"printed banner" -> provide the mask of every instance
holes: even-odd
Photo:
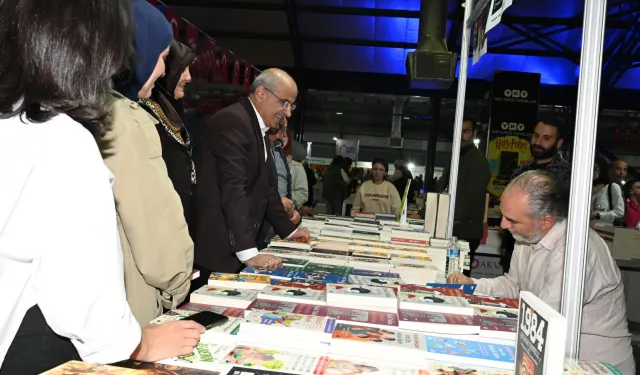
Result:
[[[229,84],[229,72],[228,68],[230,56],[229,51],[226,47],[222,47],[222,53],[220,65],[220,72],[219,70],[221,80],[223,84]]]
[[[336,143],[336,154],[345,157],[349,157],[353,161],[357,161],[358,159],[359,144],[359,140],[347,139],[339,139]]]
[[[192,24],[187,21],[186,32],[186,45],[190,48],[195,52],[197,53],[198,52],[198,48],[199,30]]]
[[[505,72],[495,72],[491,100],[491,115],[489,127],[489,139],[487,155],[491,171],[491,179],[487,190],[491,193],[490,206],[495,205],[505,187],[510,181],[511,174],[519,165],[531,159],[530,146],[531,135],[537,121],[541,74],[534,73]]]
[[[253,81],[252,77],[252,68],[251,64],[247,61],[243,59],[243,64],[244,68],[243,73],[243,87],[245,94],[249,94],[252,81]]]
[[[180,15],[175,11],[170,8],[166,7],[164,14],[166,19],[168,20],[172,27],[173,35],[174,39],[179,40],[180,22],[181,24],[182,19]]]
[[[500,23],[502,15],[506,9],[512,5],[512,0],[491,0],[489,8],[490,10],[485,32],[489,31]]]
[[[240,69],[241,71],[240,62],[240,58],[236,55],[234,55],[234,62],[232,74],[232,85],[235,86],[239,86],[240,84]]]
[[[488,30],[486,30],[489,13],[489,6],[485,7],[476,20],[474,24],[472,45],[473,51],[473,58],[472,63],[475,65],[483,55],[487,53],[487,37],[486,33]]]

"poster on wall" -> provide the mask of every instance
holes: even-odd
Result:
[[[359,140],[347,139],[339,139],[336,143],[336,155],[340,155],[346,158],[348,157],[353,161],[357,161],[358,159],[359,144]]]
[[[491,172],[491,178],[488,188],[490,195],[490,206],[496,205],[505,187],[510,182],[513,171],[521,164],[531,159],[530,146],[531,135],[537,121],[540,84],[540,73],[501,72],[495,72],[491,99],[491,107],[487,156]]]

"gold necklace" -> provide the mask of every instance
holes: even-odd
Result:
[[[161,106],[156,102],[151,99],[140,99],[140,103],[150,109],[156,116],[167,132],[179,143],[187,148],[190,147],[190,138],[188,132],[185,132],[186,137],[183,138],[181,129],[177,127],[169,120]]]

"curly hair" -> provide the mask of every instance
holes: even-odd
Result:
[[[125,69],[133,51],[133,30],[130,1],[126,0],[90,0],[66,2],[63,7],[58,1],[36,0],[0,0],[0,118],[9,118],[21,115],[31,122],[44,123],[59,114],[65,114],[80,123],[96,137],[100,137],[108,130],[111,99],[110,93],[112,77]]]

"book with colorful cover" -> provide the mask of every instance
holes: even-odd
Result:
[[[197,312],[204,311],[209,311],[213,312],[229,317],[243,317],[245,309],[240,308],[236,308],[230,307],[201,304],[193,303],[189,302],[179,307],[179,310],[185,310]]]
[[[385,252],[367,251],[353,251],[352,254],[353,257],[363,258],[382,259],[389,259],[389,255]]]
[[[324,291],[307,288],[301,288],[283,287],[276,285],[271,285],[264,288],[258,295],[262,299],[272,299],[282,300],[280,298],[287,300],[295,299],[301,301],[307,301],[312,304],[324,304],[326,294]]]
[[[352,275],[375,277],[397,278],[401,276],[397,273],[378,271],[370,270],[355,269],[351,272],[351,276]]]
[[[111,365],[136,371],[135,374],[158,375],[215,375],[220,374],[216,371],[213,371],[193,368],[193,366],[187,367],[183,367],[172,364],[155,363],[143,362],[131,360],[126,360]],[[70,375],[74,373],[65,372],[64,375]],[[99,372],[100,375],[108,375],[104,373]],[[83,375],[87,374],[87,372],[82,372]],[[131,373],[124,373],[127,374],[134,374],[133,372]]]
[[[468,315],[473,315],[474,311],[473,309],[463,297],[453,297],[442,295],[435,295],[419,293],[413,293],[401,292],[398,297],[400,309],[419,310],[424,309],[428,311]]]
[[[567,358],[564,362],[564,368],[563,375],[624,375],[616,368],[614,366],[604,362],[589,361],[569,359]]]
[[[195,368],[205,370],[216,371],[220,362],[220,356],[225,354],[233,349],[236,345],[230,346],[224,346],[213,344],[207,344],[199,342],[190,354],[162,360],[156,363],[173,366],[181,366]]]
[[[347,323],[354,323],[358,325],[373,326],[379,326],[398,327],[398,315],[394,313],[373,311],[369,311],[360,309],[354,309],[342,307],[333,307],[329,306],[327,309],[327,316],[334,318],[340,322]]]
[[[350,275],[348,281],[352,284],[365,285],[388,286],[401,285],[403,281],[399,278],[373,277],[367,276],[354,275]]]
[[[279,257],[282,261],[284,266],[297,267],[305,267],[309,262],[308,260],[304,259],[293,258],[287,257]]]
[[[330,283],[348,283],[348,275],[339,275],[325,274],[321,272],[315,272],[308,275],[304,274],[291,280],[292,282],[304,284],[312,284],[319,283],[323,285]]]
[[[286,372],[268,370],[234,366],[228,370],[224,375],[292,375],[292,373]]]
[[[243,323],[243,330],[248,329],[246,325],[270,326],[287,328],[289,330],[293,330],[302,331],[306,334],[311,333],[322,333],[331,335],[335,329],[336,319],[329,317],[307,315],[278,311],[253,310],[248,314]],[[287,335],[291,337],[291,332]]]
[[[258,291],[249,289],[228,288],[211,286],[206,285],[191,293],[190,300],[196,303],[203,304],[222,305],[239,308],[247,305],[256,298]]]
[[[401,327],[407,322],[416,323],[443,324],[441,325],[466,327],[472,331],[463,333],[466,334],[478,334],[480,323],[476,317],[472,316],[455,314],[448,314],[411,310],[400,309],[398,312],[398,317]],[[405,328],[409,329],[411,328],[407,327]]]
[[[224,273],[216,272],[212,272],[209,277],[209,282],[213,281],[234,282],[243,283],[241,282],[251,283],[270,284],[270,277],[266,275],[252,274],[242,274],[244,275],[236,274]]]
[[[477,285],[475,284],[454,284],[432,283],[428,283],[427,286],[435,288],[442,288],[459,289],[463,291],[466,295],[474,295]]]
[[[352,295],[350,296],[364,295],[368,297],[377,297],[385,299],[396,299],[396,290],[393,288],[364,285],[338,284],[328,284],[326,291],[327,295]]]
[[[514,312],[510,309],[498,309],[484,308],[474,307],[474,315],[485,317],[489,317],[505,319],[518,319],[518,313]]]
[[[401,292],[414,293],[418,293],[430,295],[441,295],[455,297],[464,297],[465,295],[463,291],[458,289],[436,288],[434,287],[425,286],[410,284],[405,284],[401,286]]]
[[[403,261],[412,261],[410,260],[424,262],[426,263],[431,262],[434,260],[432,258],[426,255],[409,255],[399,254],[395,254],[391,256],[391,260],[397,259]]]
[[[310,253],[311,254],[324,254],[329,255],[344,256],[348,256],[350,251],[346,250],[330,249],[319,247],[322,245],[319,245],[319,246],[312,249]]]
[[[424,338],[426,345],[427,359],[438,361],[446,361],[473,365],[477,364],[481,366],[494,367],[506,370],[513,370],[516,357],[515,346],[482,342],[455,338],[443,337],[426,335]]]
[[[476,316],[481,326],[481,330],[480,335],[486,337],[502,338],[516,340],[517,330],[517,320],[515,319],[497,318],[481,316]]]
[[[296,288],[306,288],[321,291],[325,291],[327,287],[323,284],[319,282],[311,283],[302,283],[283,281],[278,281],[277,283],[273,284],[273,285],[281,287]]]
[[[456,363],[432,361],[429,360],[427,368],[427,375],[514,375],[514,372],[509,370],[497,369],[472,365],[463,365]]]
[[[328,264],[309,263],[304,267],[303,271],[307,276],[312,275],[337,275],[346,276],[350,275],[353,270],[352,267],[339,266],[327,265]]]
[[[304,315],[321,316],[327,316],[327,307],[319,305],[305,304],[290,302],[255,299],[247,308],[244,314],[245,317],[251,310],[273,311],[279,311]]]
[[[327,356],[297,353],[289,351],[262,348],[245,345],[238,345],[222,359],[222,363],[227,364],[236,365],[252,369],[281,371],[287,373],[320,375],[324,373],[328,360]]]
[[[432,373],[424,369],[413,368],[399,364],[367,359],[356,358],[352,356],[342,356],[333,354],[329,356],[329,361],[323,375],[355,375],[359,374],[376,375],[448,375],[450,374],[434,372]]]
[[[469,302],[469,304],[482,308],[507,309],[515,310],[517,312],[519,309],[519,300],[515,299],[506,298],[488,297],[470,296],[466,296],[466,298]]]
[[[272,278],[281,279],[285,279],[289,280],[295,277],[299,277],[303,275],[303,273],[299,267],[289,266],[283,266],[281,269],[271,270],[249,266],[245,268],[239,273],[243,276],[246,275],[261,275],[268,276]]]

